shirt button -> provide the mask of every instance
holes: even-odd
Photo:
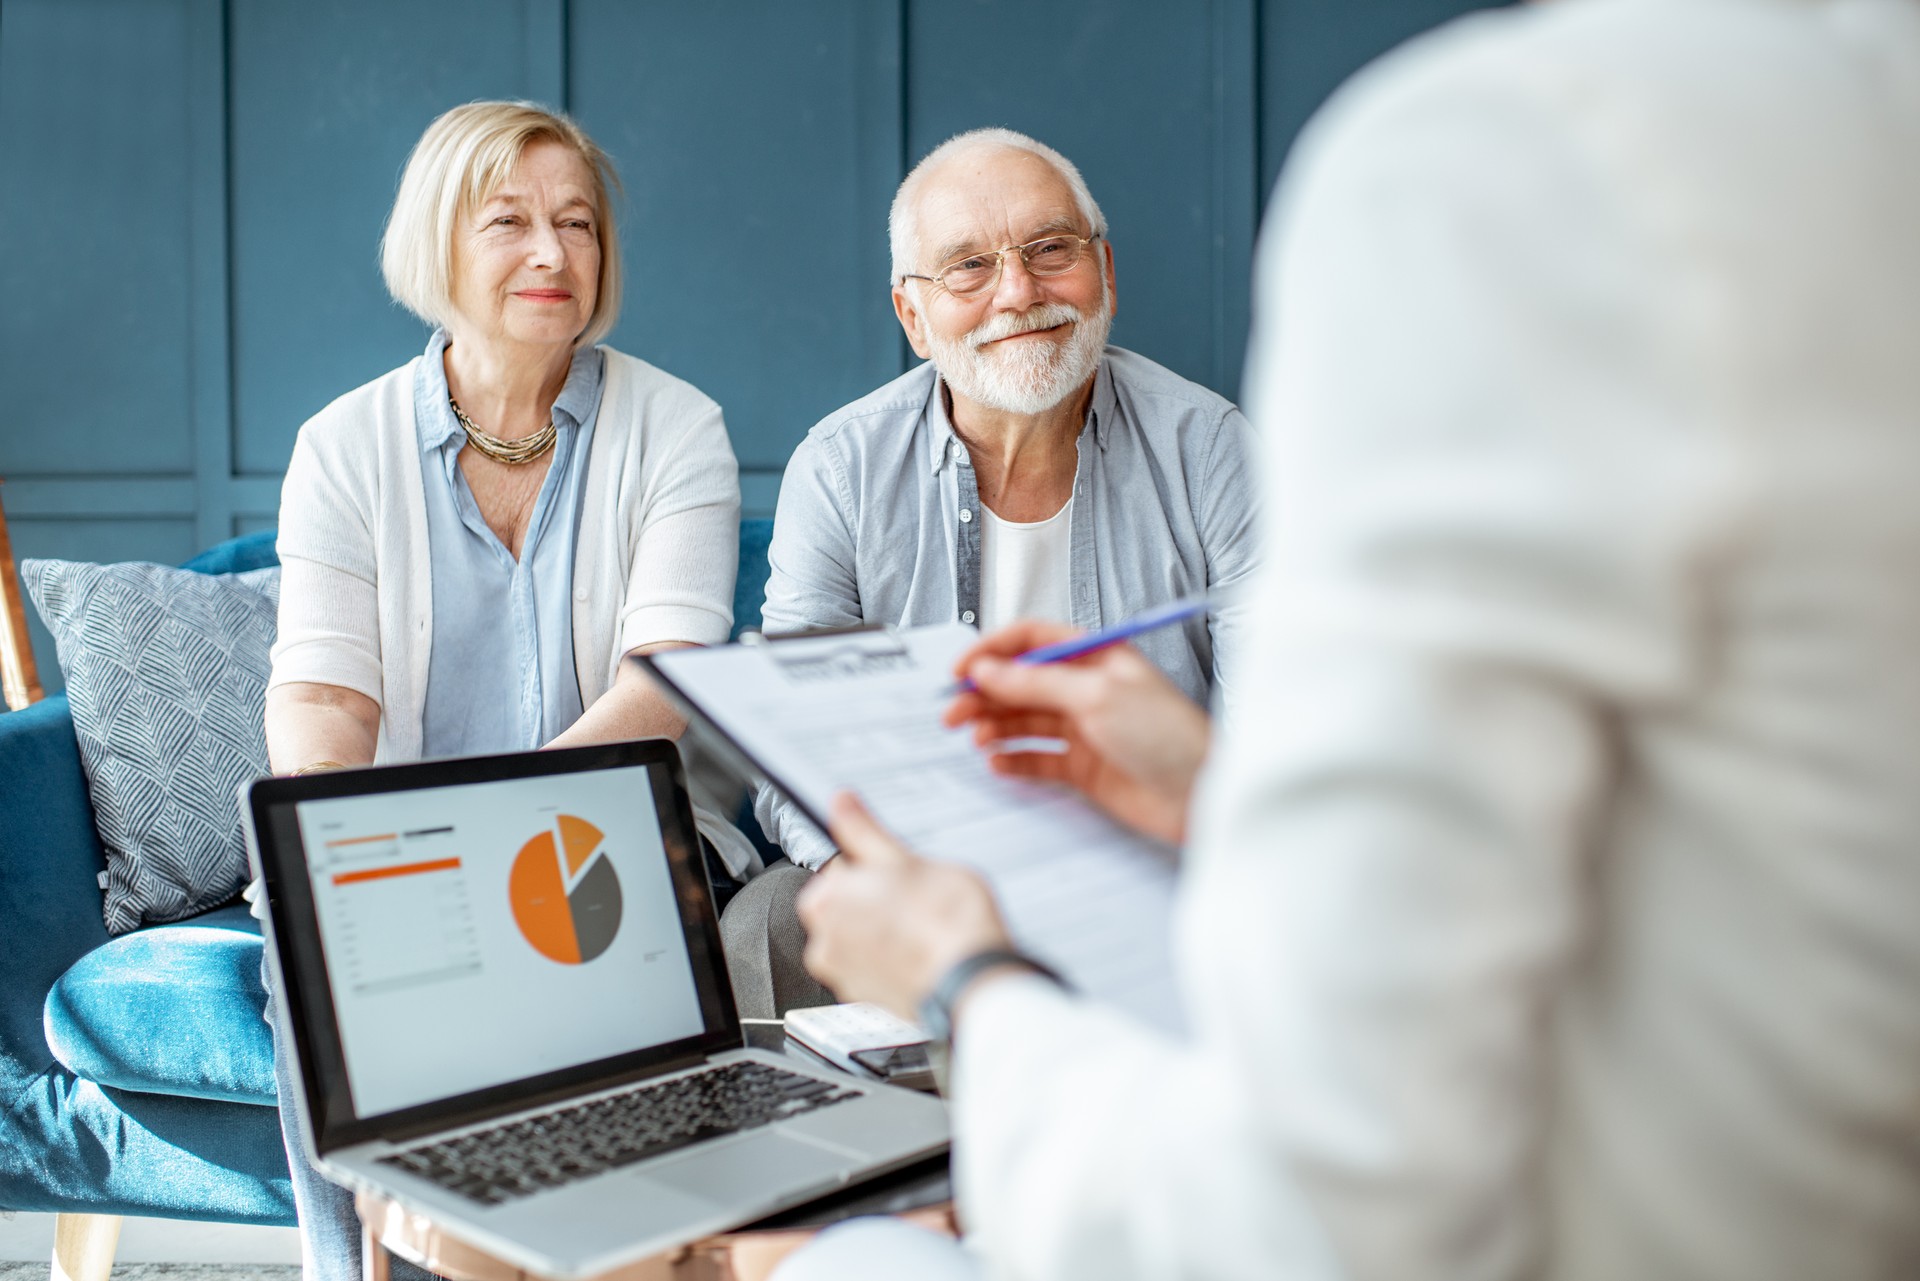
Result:
[[[975,622],[975,613],[971,610],[967,610],[962,612],[960,617],[962,622],[967,624],[971,624]]]
[[[962,523],[969,523],[972,519],[972,513],[970,509],[962,508],[959,513],[959,518]]]

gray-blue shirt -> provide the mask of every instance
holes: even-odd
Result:
[[[415,370],[414,393],[430,551],[433,621],[422,731],[425,758],[538,748],[574,723],[584,711],[572,645],[572,575],[584,479],[603,382],[603,355],[592,346],[578,349],[553,411],[557,432],[550,467],[539,491],[517,561],[486,523],[456,459],[467,438],[450,408],[443,359],[448,335],[437,330]]]
[[[967,449],[954,433],[936,372],[928,362],[821,421],[796,450],[785,473],[776,514],[762,627],[769,634],[865,624],[918,625],[976,619],[980,586],[980,503]],[[1096,375],[1088,418],[1080,434],[1071,519],[1070,598],[1072,625],[1092,630],[1179,597],[1238,584],[1253,567],[1255,508],[1248,423],[1232,402],[1134,353],[1109,347]],[[1232,680],[1243,611],[1231,605],[1211,616],[1141,636],[1135,644],[1192,697],[1203,702]],[[815,866],[832,847],[793,809],[764,788],[755,810],[795,862]]]

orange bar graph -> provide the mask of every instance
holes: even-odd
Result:
[[[331,878],[335,886],[399,876],[457,869],[461,866],[461,860],[456,857],[336,874]]]
[[[393,841],[397,839],[397,833],[381,834],[330,841],[326,843],[327,848],[335,848],[363,844]]]

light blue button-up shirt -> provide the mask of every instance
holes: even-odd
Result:
[[[443,357],[448,335],[437,330],[416,369],[414,392],[431,560],[432,638],[423,721],[423,755],[428,758],[537,748],[571,726],[584,712],[572,645],[572,576],[585,475],[603,384],[603,355],[591,346],[577,351],[553,412],[558,434],[517,561],[486,523],[456,459],[467,440],[449,405]]]

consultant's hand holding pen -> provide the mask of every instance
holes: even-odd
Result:
[[[1148,610],[1098,631],[1084,632],[1066,628],[1059,629],[1061,638],[1013,655],[1013,661],[1022,665],[1042,665],[1074,660],[1130,640],[1138,636],[1212,611],[1219,604],[1210,594],[1202,593],[1181,598],[1162,606]],[[976,684],[964,674],[949,691],[956,695],[972,691]]]
[[[1021,663],[1018,658],[1052,647],[1064,647],[1086,636],[1060,624],[1021,621],[985,637],[956,661],[955,673],[970,678],[974,688],[955,699],[942,718],[948,726],[972,725],[976,744],[992,752],[991,767],[1003,775],[1067,783],[1125,825],[1170,844],[1184,843],[1194,782],[1210,746],[1211,726],[1208,715],[1133,646],[1107,643],[1084,649],[1077,658],[1043,664]],[[996,744],[1035,738],[1054,739],[1065,745],[1065,751],[993,750]]]
[[[947,725],[972,724],[976,743],[993,752],[992,767],[1001,774],[1067,783],[1122,822],[1150,836],[1178,845],[1185,836],[1195,778],[1207,755],[1212,727],[1206,714],[1131,645],[1090,646],[1076,659],[1032,666],[1013,660],[1043,647],[1074,641],[1083,635],[1058,624],[1025,621],[986,636],[959,659],[954,672],[975,684],[946,708]],[[941,975],[966,956],[1010,944],[990,890],[977,873],[955,864],[922,858],[901,844],[849,793],[835,800],[830,827],[841,852],[802,893],[797,907],[808,934],[805,966],[844,999],[874,1001],[908,1017]],[[1064,743],[1065,751],[994,750],[995,743],[1048,737]]]

